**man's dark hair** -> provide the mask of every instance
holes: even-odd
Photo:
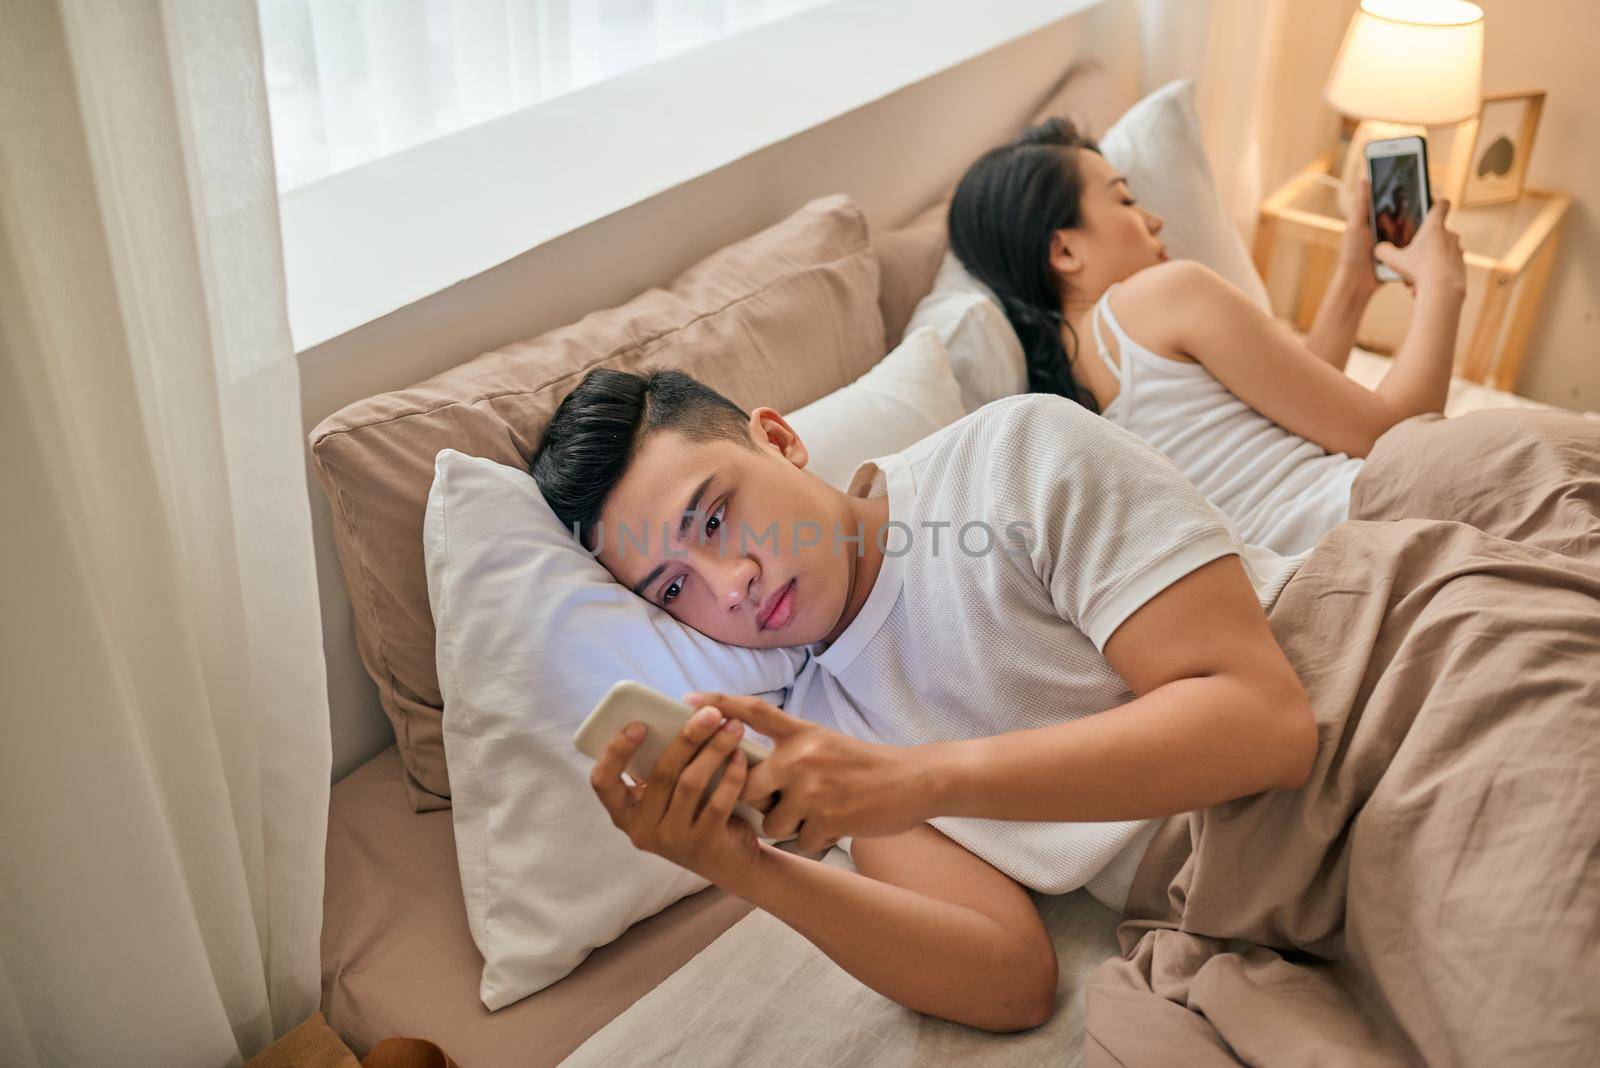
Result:
[[[642,440],[656,431],[670,429],[697,443],[727,438],[755,448],[748,429],[748,414],[727,398],[681,371],[652,369],[639,374],[602,368],[590,371],[557,408],[528,466],[547,503],[566,529],[577,531],[581,544],[593,548],[603,504],[628,467]]]

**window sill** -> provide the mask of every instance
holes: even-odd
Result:
[[[825,5],[289,191],[280,204],[291,332],[301,352],[490,269],[540,245],[1097,4],[1103,0],[1015,0],[1003,5],[976,5],[963,0],[880,0]]]

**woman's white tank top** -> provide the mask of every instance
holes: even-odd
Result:
[[[1099,301],[1091,317],[1100,358],[1121,383],[1119,393],[1102,415],[1137,435],[1163,453],[1208,499],[1229,517],[1243,541],[1292,556],[1308,549],[1331,528],[1348,517],[1351,487],[1363,461],[1342,453],[1332,454],[1273,422],[1235,396],[1202,365],[1163,358],[1130,339],[1106,302],[1115,285]],[[1120,361],[1113,361],[1099,326],[1103,318],[1120,342]]]

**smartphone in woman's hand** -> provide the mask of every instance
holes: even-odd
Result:
[[[1431,209],[1432,201],[1428,175],[1426,139],[1414,135],[1404,137],[1367,142],[1365,156],[1371,190],[1369,209],[1375,243],[1388,242],[1397,247],[1405,247],[1413,238]],[[1374,260],[1375,276],[1384,282],[1401,280],[1400,273]]]

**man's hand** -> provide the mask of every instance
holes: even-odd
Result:
[[[845,836],[878,836],[896,834],[918,826],[933,814],[932,777],[922,760],[928,747],[899,747],[864,742],[789,715],[758,698],[717,693],[687,694],[683,700],[695,707],[710,706],[771,738],[775,752],[748,774],[740,800],[765,810],[764,834],[780,839],[798,830],[797,848],[803,852],[820,851]]]
[[[630,784],[621,779],[623,770],[645,735],[630,739],[626,729],[618,733],[597,762],[591,774],[591,784],[616,826],[625,831],[636,848],[660,855],[733,892],[761,859],[762,844],[745,820],[728,818],[746,782],[747,767],[744,754],[735,748],[744,725],[703,709],[684,726],[643,784]],[[718,767],[726,770],[702,807],[701,799]]]

